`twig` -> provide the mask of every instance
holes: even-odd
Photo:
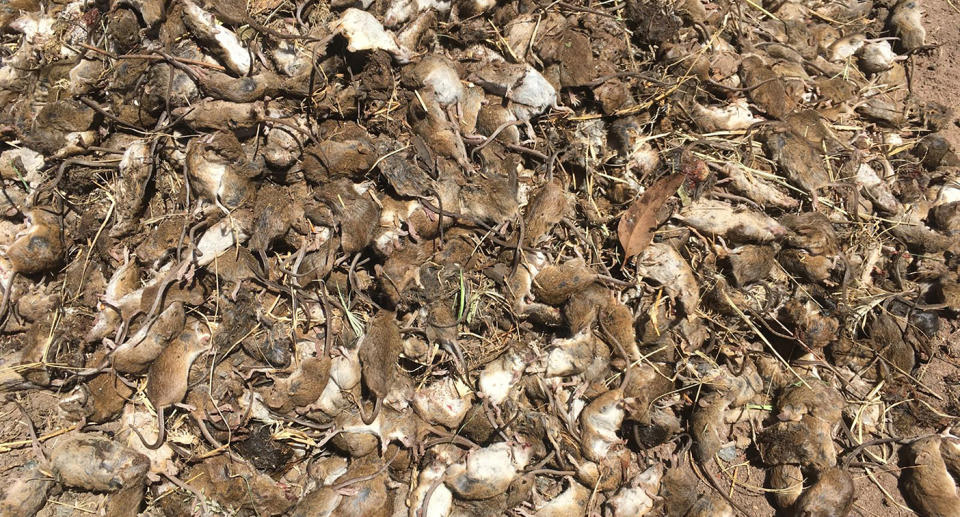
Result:
[[[727,86],[712,80],[707,80],[707,83],[712,86],[730,91],[737,92],[748,92],[758,88],[772,82],[777,81],[781,79],[780,77],[775,77],[773,78],[767,79],[760,82],[751,86],[743,87],[733,87]]]
[[[226,72],[226,70],[223,66],[211,63],[164,54],[155,55],[143,54],[118,55],[118,59],[160,60],[174,61],[183,64],[206,68],[222,72]]]
[[[117,203],[116,198],[108,192],[106,194],[110,201],[110,205],[103,221],[93,239],[87,252],[81,272],[78,288],[74,296],[79,298],[84,282],[85,276],[89,263],[90,257],[95,246],[106,225],[111,218]]]
[[[618,19],[618,16],[599,10],[581,6],[571,4],[566,2],[561,1],[556,4],[563,8],[570,10],[588,13],[610,18],[614,19]]]
[[[764,343],[767,347],[790,372],[806,387],[812,389],[805,379],[799,375],[762,333],[756,327],[749,318],[730,298],[726,291],[721,291],[727,303],[748,326]]]
[[[146,134],[146,130],[135,125],[126,122],[122,120],[115,115],[111,113],[94,101],[82,95],[79,99],[82,103],[86,105],[112,121],[116,123],[144,134]]]
[[[42,464],[46,464],[47,460],[41,447],[36,433],[36,429],[30,416],[21,404],[14,400],[14,404],[18,407],[23,417],[23,422],[27,427],[30,437],[33,449],[35,454]]]
[[[37,442],[43,442],[50,439],[70,432],[79,428],[81,424],[77,423],[72,426],[45,434],[37,437]],[[34,444],[32,439],[30,440],[22,440],[0,443],[0,453],[8,452],[16,448]]]

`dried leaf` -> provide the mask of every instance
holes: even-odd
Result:
[[[621,244],[625,251],[625,260],[640,253],[650,244],[657,221],[657,213],[667,199],[675,193],[683,181],[685,175],[677,173],[667,177],[662,178],[644,192],[642,196],[635,200],[621,218],[618,227],[618,236]]]

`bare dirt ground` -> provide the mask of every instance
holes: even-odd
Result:
[[[923,21],[929,35],[929,40],[937,46],[934,50],[915,56],[911,59],[911,85],[913,92],[919,99],[936,101],[949,107],[956,113],[960,113],[960,96],[957,89],[960,84],[960,33],[957,29],[960,22],[960,6],[955,0],[928,0],[923,3],[925,12]],[[960,128],[956,119],[941,131],[955,146],[960,144]]]

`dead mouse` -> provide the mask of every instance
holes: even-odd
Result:
[[[322,485],[302,497],[299,503],[290,514],[296,517],[304,517],[318,515],[353,515],[349,510],[364,506],[365,499],[374,499],[370,496],[383,496],[386,488],[384,483],[379,482],[387,469],[396,457],[396,454],[381,466],[366,462],[353,464],[350,469],[339,476],[336,483],[332,485]],[[344,489],[362,482],[365,489],[353,491]],[[370,507],[362,508],[362,515],[370,515]],[[391,504],[382,504],[386,515],[389,515],[387,507],[393,508]],[[350,474],[361,474],[345,480],[339,481]],[[342,503],[346,506],[338,509]]]
[[[796,503],[795,514],[804,517],[844,517],[850,513],[854,500],[855,492],[853,480],[847,472],[838,468],[829,468],[819,473],[816,482],[809,488],[805,490]]]
[[[322,41],[313,37],[294,34],[288,34],[277,31],[265,26],[254,19],[247,11],[246,2],[238,2],[234,0],[224,1],[205,3],[204,8],[212,10],[222,22],[232,25],[240,26],[247,25],[258,31],[280,40],[297,40]]]
[[[922,517],[960,517],[960,495],[953,479],[949,473],[941,452],[942,438],[935,435],[918,439],[907,446],[900,452],[905,468],[901,486],[901,491],[914,510]]]
[[[396,374],[395,369],[399,355],[402,349],[402,343],[399,330],[393,313],[384,311],[377,315],[372,321],[360,345],[358,353],[362,370],[362,382],[376,399],[375,405],[371,415],[365,415],[362,403],[358,403],[363,423],[369,425],[377,418],[383,399],[395,381]]]
[[[50,271],[60,265],[63,261],[65,249],[63,239],[63,233],[60,217],[47,209],[37,208],[28,212],[27,219],[30,223],[29,229],[19,234],[6,250],[6,254],[10,261],[14,272],[29,275]]]
[[[201,322],[193,320],[184,330],[176,340],[169,344],[151,365],[148,371],[146,393],[148,399],[156,410],[158,421],[158,438],[153,444],[148,443],[137,429],[132,428],[146,448],[154,450],[162,446],[165,440],[164,411],[166,407],[180,402],[186,395],[188,387],[189,370],[195,360],[210,347],[210,333]]]
[[[922,15],[920,2],[916,0],[902,0],[894,7],[893,12],[888,21],[889,26],[894,29],[895,33],[900,37],[900,42],[904,49],[909,51],[920,50],[925,46],[926,31],[922,23]]]

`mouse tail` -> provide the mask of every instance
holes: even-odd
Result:
[[[383,397],[377,397],[372,413],[369,415],[365,415],[362,401],[357,401],[360,414],[362,422],[366,425],[372,424],[376,419],[380,411],[382,403]]]
[[[139,438],[144,446],[148,449],[155,450],[161,447],[165,441],[164,407],[157,410],[158,426],[158,436],[156,441],[152,444],[147,442],[146,440],[136,427],[130,427]]]

